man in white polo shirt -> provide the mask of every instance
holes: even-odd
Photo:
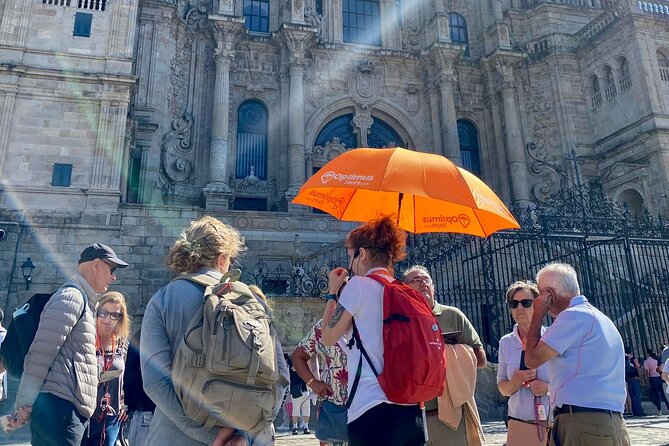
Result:
[[[610,319],[593,306],[581,294],[575,269],[568,264],[554,263],[540,269],[536,278],[540,294],[534,301],[534,312],[527,339],[525,362],[528,367],[535,368],[546,362],[549,367],[551,403],[554,409],[555,420],[550,441],[550,446],[575,446],[583,444],[604,444],[618,446],[629,446],[630,442],[625,422],[622,416],[626,395],[623,342],[619,333]],[[541,335],[541,324],[548,312],[555,318],[553,324]]]

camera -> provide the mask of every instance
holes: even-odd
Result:
[[[101,400],[100,407],[102,412],[106,412],[108,405],[108,403],[107,398],[102,398]]]

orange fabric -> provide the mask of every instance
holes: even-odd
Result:
[[[415,233],[432,232],[450,232],[486,236],[502,229],[519,228],[518,223],[502,202],[488,186],[474,175],[460,168],[443,156],[398,148],[388,149],[353,149],[331,160],[302,186],[293,203],[311,206],[327,212],[341,220],[366,222],[384,215],[399,215],[399,227]]]

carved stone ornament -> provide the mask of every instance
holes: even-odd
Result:
[[[164,135],[162,139],[161,150],[161,175],[166,180],[165,184],[193,183],[193,169],[191,139],[191,132],[193,121],[193,116],[188,113],[183,116],[172,121],[172,130]]]
[[[276,190],[276,178],[270,178],[266,180],[261,180],[256,176],[251,174],[241,180],[230,176],[229,181],[229,185],[235,196],[256,196],[269,197],[273,196]]]
[[[379,78],[380,74],[377,72],[375,63],[367,59],[364,59],[353,66],[355,67],[349,75],[348,84],[349,94],[354,101],[364,108],[368,108],[373,103],[377,100],[382,82]]]
[[[346,146],[342,143],[338,137],[335,137],[324,146],[318,145],[314,147],[311,155],[314,166],[321,166],[347,151]]]
[[[406,90],[406,105],[407,109],[411,114],[415,114],[420,110],[420,106],[419,91],[417,87],[416,83],[408,83]]]
[[[213,0],[191,0],[189,3],[189,8],[184,17],[184,21],[190,30],[194,31],[206,27],[208,16],[213,6]]]
[[[368,142],[367,137],[371,131],[371,127],[373,123],[373,119],[368,108],[365,108],[357,110],[353,118],[353,129],[354,133],[358,133],[360,138],[360,142],[362,147],[367,147]]]

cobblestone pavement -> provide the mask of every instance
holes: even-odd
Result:
[[[626,418],[632,446],[669,446],[669,418],[666,414],[658,417],[652,416]],[[279,431],[276,446],[320,446],[313,434],[307,435],[302,434],[293,435],[288,431]],[[506,429],[502,422],[484,423],[484,431],[486,435],[485,445],[494,446],[501,446],[505,445]],[[0,445],[29,446],[29,431],[19,432],[9,437],[0,431]]]
[[[630,437],[631,446],[669,446],[669,417],[665,415],[658,417],[652,416],[627,418],[626,420]],[[319,442],[315,438],[313,434],[309,435],[293,435],[289,432],[279,432],[276,444],[276,446],[319,446]],[[506,430],[504,423],[500,422],[484,423],[484,430],[486,437],[485,445],[494,446],[502,446],[505,444]]]

